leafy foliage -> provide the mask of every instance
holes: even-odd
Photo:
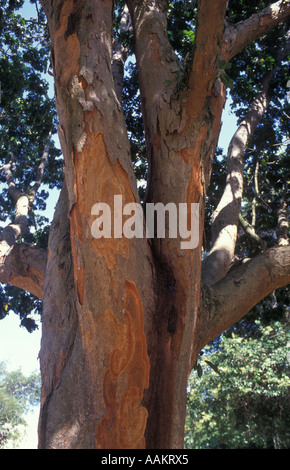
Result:
[[[198,1],[192,1],[188,2],[180,1],[174,1],[169,3],[168,14],[168,36],[172,46],[182,62],[188,56],[192,57],[193,46],[195,38],[195,31],[197,15],[197,11]]]
[[[0,30],[0,41],[1,47],[0,64],[1,97],[0,132],[1,164],[8,163],[13,155],[16,166],[15,179],[20,188],[25,192],[35,179],[37,167],[39,162],[50,132],[56,133],[56,116],[54,100],[48,98],[48,81],[42,76],[48,71],[49,57],[49,45],[47,37],[44,13],[40,10],[37,18],[25,19],[16,11],[23,5],[24,1],[6,2],[2,0],[1,5]],[[45,173],[45,178],[43,182],[48,184],[51,188],[61,184],[62,165],[58,160],[60,153],[51,140],[51,145],[48,168]],[[3,197],[2,220],[8,215],[10,207],[6,197]],[[41,205],[47,198],[47,194],[44,190],[38,197],[37,205]]]
[[[29,377],[25,377],[20,370],[8,372],[4,363],[0,363],[0,448],[4,448],[8,440],[14,441],[18,440],[20,436],[19,429],[19,425],[25,425],[24,414],[28,411],[31,406],[38,404],[40,393],[40,377],[38,373],[31,374]]]
[[[17,186],[23,193],[28,193],[30,185],[35,181],[37,169],[46,144],[50,139],[50,147],[48,164],[45,171],[43,182],[51,189],[61,187],[63,171],[61,153],[56,147],[53,138],[49,138],[49,133],[56,134],[56,114],[54,100],[48,97],[49,85],[47,78],[50,51],[45,16],[42,10],[35,1],[31,2],[35,4],[35,16],[27,20],[22,16],[20,8],[24,5],[24,0],[0,0],[0,73],[1,91],[0,114],[0,167],[13,159],[15,166],[14,178]],[[29,294],[14,287],[3,286],[0,293],[0,318],[5,316],[11,310],[19,313],[22,325],[26,327],[31,332],[36,326],[33,320],[29,318],[29,313],[35,310],[41,313],[41,302]],[[37,194],[29,218],[31,231],[23,236],[23,240],[46,248],[49,227],[47,218],[40,213],[46,209],[46,202],[49,192],[42,188]],[[2,191],[0,198],[0,220],[3,226],[13,220],[14,214],[13,204],[9,197],[4,173],[0,173],[0,180]]]
[[[19,315],[20,321],[20,325],[26,328],[29,333],[33,332],[38,327],[36,323],[32,317],[31,319],[29,315],[37,313],[41,314],[42,310],[42,301],[36,297],[29,293],[24,291],[18,287],[7,285],[9,286],[5,286],[5,291],[0,285],[0,319],[3,319],[11,311],[15,312]]]
[[[186,421],[186,447],[195,449],[216,448],[289,448],[290,442],[290,393],[290,371],[289,354],[287,359],[287,343],[289,347],[289,325],[287,321],[283,323],[275,321],[264,327],[261,321],[256,320],[256,335],[246,337],[236,334],[233,330],[227,335],[222,335],[218,349],[208,346],[199,360],[199,366],[203,372],[198,374],[194,371],[189,379],[188,398],[188,411]]]
[[[148,166],[146,154],[146,147],[143,123],[141,111],[141,105],[137,69],[136,62],[131,58],[126,66],[126,71],[123,86],[123,106],[131,148],[131,157],[136,177],[139,182],[139,189],[140,197],[144,198],[144,188],[147,175]]]

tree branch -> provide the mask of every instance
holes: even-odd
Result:
[[[287,206],[286,202],[282,199],[280,203],[280,206],[278,210],[278,244],[280,246],[288,246],[289,244],[289,237],[288,235],[289,225],[287,217]]]
[[[136,57],[138,69],[141,92],[145,99],[150,101],[151,105],[158,100],[160,100],[160,90],[165,89],[166,83],[175,78],[175,73],[180,70],[178,60],[168,39],[167,32],[166,2],[162,0],[145,1],[135,0],[127,0],[127,4],[129,9],[133,25]],[[146,104],[146,108],[151,109]]]
[[[112,60],[112,73],[114,81],[116,93],[120,104],[122,103],[122,91],[123,87],[124,67],[125,62],[128,56],[128,50],[118,41],[113,41]],[[132,25],[130,16],[129,11],[126,4],[122,13],[120,24],[120,34],[123,34],[127,32],[132,29]]]
[[[246,221],[240,213],[239,215],[239,221],[245,233],[259,246],[264,250],[265,249],[267,245],[265,241],[258,236],[253,226]]]
[[[1,171],[3,171],[5,176],[6,181],[8,185],[8,193],[14,203],[16,203],[17,200],[21,194],[21,191],[16,187],[13,175],[13,173],[15,169],[15,165],[13,156],[12,154],[12,159],[6,164],[1,167]]]
[[[192,117],[198,117],[204,107],[206,98],[211,95],[214,83],[217,77],[218,69],[218,60],[220,55],[224,26],[224,21],[228,0],[217,0],[214,2],[207,0],[201,0],[199,4],[197,22],[197,30],[192,68],[191,72],[189,76],[188,85],[189,90],[188,95],[188,105],[187,110]]]
[[[243,183],[244,151],[248,141],[264,113],[267,106],[269,98],[268,93],[270,83],[275,71],[273,70],[268,72],[264,75],[260,89],[256,97],[253,102],[249,111],[235,133],[230,143],[227,158],[227,174],[226,185],[220,201],[212,217],[212,238],[213,246],[203,264],[203,282],[208,285],[212,285],[226,275],[233,257],[236,243],[238,222],[243,191]]]
[[[176,160],[169,153],[176,154],[176,135],[180,131],[182,116],[180,104],[176,98],[175,94],[178,74],[180,70],[179,61],[168,39],[167,28],[167,2],[163,0],[126,0],[128,5],[133,25],[135,49],[145,134],[148,165],[147,188],[145,198],[145,202],[159,202],[168,203],[168,179],[175,180],[176,186],[181,186],[182,182],[178,182],[181,172],[178,166],[180,158]],[[176,199],[182,200],[176,190]]]
[[[50,143],[48,142],[45,146],[37,171],[35,184],[32,187],[30,191],[31,199],[30,197],[31,205],[34,200],[37,192],[42,182],[45,168],[48,162],[49,153],[50,147]],[[48,140],[51,136],[51,133],[50,131],[48,138]]]
[[[240,52],[248,45],[255,40],[256,40],[290,16],[290,2],[287,0],[279,0],[279,1],[271,4],[264,9],[245,20],[233,25],[228,24],[224,33],[224,39],[223,58],[229,61],[233,57]]]
[[[25,243],[16,243],[5,256],[0,256],[0,282],[13,285],[21,288],[33,294],[42,300],[43,297],[43,289],[47,258],[47,250]]]
[[[29,209],[29,199],[27,195],[22,194],[18,198],[15,207],[15,214],[14,223],[11,223],[5,227],[3,229],[0,235],[0,257],[1,257],[7,254],[12,246],[15,244],[18,238],[26,233],[28,229],[28,222],[27,218]]]
[[[160,158],[159,153],[154,142],[161,139],[159,126],[165,115],[170,122],[173,112],[170,106],[170,97],[176,84],[176,75],[180,69],[179,62],[168,39],[167,30],[167,6],[164,0],[143,1],[135,0],[127,0],[127,4],[130,12],[133,26],[136,60],[137,66],[145,133],[147,153],[149,169],[148,180],[148,187],[151,183],[151,175],[155,174],[154,164]]]
[[[3,229],[0,235],[0,257],[7,255],[12,246],[16,243],[17,240],[27,232],[28,228],[28,214],[31,206],[35,198],[37,190],[38,190],[43,178],[44,170],[47,163],[50,145],[48,143],[45,147],[37,172],[36,181],[32,188],[29,191],[30,195],[23,193],[16,187],[12,172],[14,168],[14,163],[12,160],[7,164],[2,166],[1,170],[4,171],[5,177],[9,188],[8,192],[15,206],[15,213],[14,222],[9,224],[5,227]]]
[[[259,302],[273,291],[290,283],[290,246],[285,247],[278,247],[272,248],[260,254],[229,272],[226,277],[211,287],[204,286],[201,309],[201,316],[203,323],[202,331],[204,332],[200,345],[200,349],[223,331],[231,326],[238,321],[252,309]]]

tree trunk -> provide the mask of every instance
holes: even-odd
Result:
[[[62,244],[51,233],[44,299],[43,339],[41,350],[44,389],[40,425],[40,448],[64,447],[111,448],[137,448],[145,446],[144,435],[148,413],[142,403],[144,390],[149,385],[149,352],[156,341],[156,335],[149,317],[155,309],[153,278],[154,267],[147,240],[122,238],[94,239],[91,232],[93,218],[90,212],[94,204],[101,201],[113,205],[113,194],[121,195],[124,203],[139,201],[130,160],[129,145],[123,116],[114,89],[111,71],[111,1],[105,5],[89,1],[84,5],[67,1],[56,2],[55,8],[48,12],[52,41],[52,54],[56,80],[56,101],[60,122],[59,133],[65,160],[65,174],[68,193],[67,213],[70,220],[70,239],[64,238]],[[70,279],[66,274],[69,269],[62,250],[71,248],[73,272]],[[61,411],[63,398],[74,390],[72,401]],[[49,358],[49,351],[53,351],[53,358]],[[64,411],[71,408],[70,416]],[[58,265],[65,266],[59,271]],[[80,380],[76,386],[76,376]]]
[[[199,241],[196,249],[180,250],[181,238],[127,238],[120,230],[115,238],[94,238],[91,228],[95,218],[92,208],[96,203],[108,203],[113,212],[115,208],[114,195],[121,195],[123,204],[140,203],[130,158],[130,148],[123,114],[114,84],[111,63],[112,2],[56,0],[52,2],[43,1],[50,31],[60,138],[65,164],[65,182],[50,233],[44,292],[43,331],[41,350],[42,395],[39,428],[39,448],[158,448],[169,449],[182,448],[186,405],[186,387],[189,373],[200,349],[215,331],[215,315],[210,326],[201,316],[201,252],[205,196],[210,176],[211,163],[219,134],[221,115],[225,100],[225,90],[218,78],[218,60],[227,49],[222,50],[226,0],[211,2],[212,16],[208,17],[208,1],[201,1],[199,9],[199,29],[196,40],[196,50],[187,89],[178,98],[174,93],[174,85],[178,70],[177,62],[166,37],[165,1],[152,1],[144,8],[146,2],[127,1],[135,36],[147,149],[150,159],[150,170],[146,202],[199,204]]]
[[[74,282],[67,207],[68,203],[66,185],[64,184],[56,209],[49,236],[49,252],[44,289],[44,296],[42,320],[42,335],[40,356],[40,366],[42,374],[42,387],[39,432],[39,448],[92,448],[94,444],[94,417],[91,412],[93,399],[92,395],[90,374],[85,358],[85,351],[82,345],[80,327],[77,314],[76,301],[76,293]]]

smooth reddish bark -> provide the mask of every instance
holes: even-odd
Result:
[[[60,137],[65,164],[65,181],[50,232],[43,295],[43,332],[40,356],[42,380],[42,391],[39,436],[39,448],[182,448],[186,405],[186,390],[188,375],[200,349],[216,335],[245,315],[252,306],[272,290],[289,282],[289,247],[282,247],[262,255],[235,272],[226,273],[222,280],[210,287],[201,286],[201,258],[206,191],[210,180],[211,166],[221,126],[221,117],[226,95],[219,77],[218,62],[231,57],[247,44],[290,15],[287,2],[278,2],[261,12],[257,20],[255,15],[239,24],[235,31],[224,23],[227,1],[200,0],[199,5],[195,52],[187,86],[179,95],[175,85],[179,70],[178,61],[168,41],[166,30],[166,2],[155,0],[148,2],[133,0],[127,2],[133,26],[149,166],[146,202],[200,203],[199,246],[193,250],[181,250],[179,238],[150,239],[122,238],[95,239],[90,229],[94,220],[91,210],[95,202],[106,202],[113,208],[113,195],[121,195],[124,203],[140,203],[130,157],[130,147],[120,100],[120,83],[115,87],[111,61],[117,59],[112,50],[112,1],[43,0],[50,33]]]

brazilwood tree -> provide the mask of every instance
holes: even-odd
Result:
[[[2,281],[17,285],[43,299],[42,326],[43,330],[40,357],[42,389],[39,435],[39,448],[183,448],[187,380],[200,350],[220,333],[243,317],[249,310],[272,291],[288,284],[290,278],[288,234],[284,200],[277,218],[279,236],[275,245],[266,250],[255,230],[256,201],[261,197],[257,183],[251,225],[240,215],[243,190],[244,156],[254,133],[269,105],[274,77],[287,63],[289,31],[290,2],[283,0],[267,4],[263,2],[208,1],[190,2],[194,28],[188,32],[187,53],[185,59],[174,49],[174,35],[168,28],[169,17],[177,3],[161,0],[116,2],[119,21],[117,34],[112,2],[100,0],[42,0],[49,28],[59,135],[64,161],[64,182],[50,230],[47,255],[37,247],[14,243],[26,223],[29,199],[15,198],[16,214],[14,223],[1,233]],[[96,202],[105,202],[113,208],[114,195],[121,195],[124,203],[141,203],[132,163],[132,146],[125,118],[130,111],[122,103],[124,65],[128,52],[126,40],[131,29],[138,74],[148,167],[146,191],[143,203],[199,203],[199,243],[197,249],[181,250],[180,237],[170,238],[94,238],[90,229],[95,218],[91,211]],[[212,218],[212,239],[207,253],[203,252],[206,206],[210,198],[211,174],[221,126],[221,118],[226,99],[226,87],[232,83],[226,72],[232,62],[250,45],[266,36],[275,30],[277,42],[274,65],[263,68],[258,89],[253,88],[250,102],[231,141],[227,158],[226,182]],[[257,241],[258,253],[237,266],[234,262],[239,219],[246,233]],[[13,188],[11,164],[3,167],[9,187]],[[46,157],[45,153],[38,174],[40,178]],[[17,273],[12,270],[17,255]],[[257,173],[259,160],[255,154]]]

